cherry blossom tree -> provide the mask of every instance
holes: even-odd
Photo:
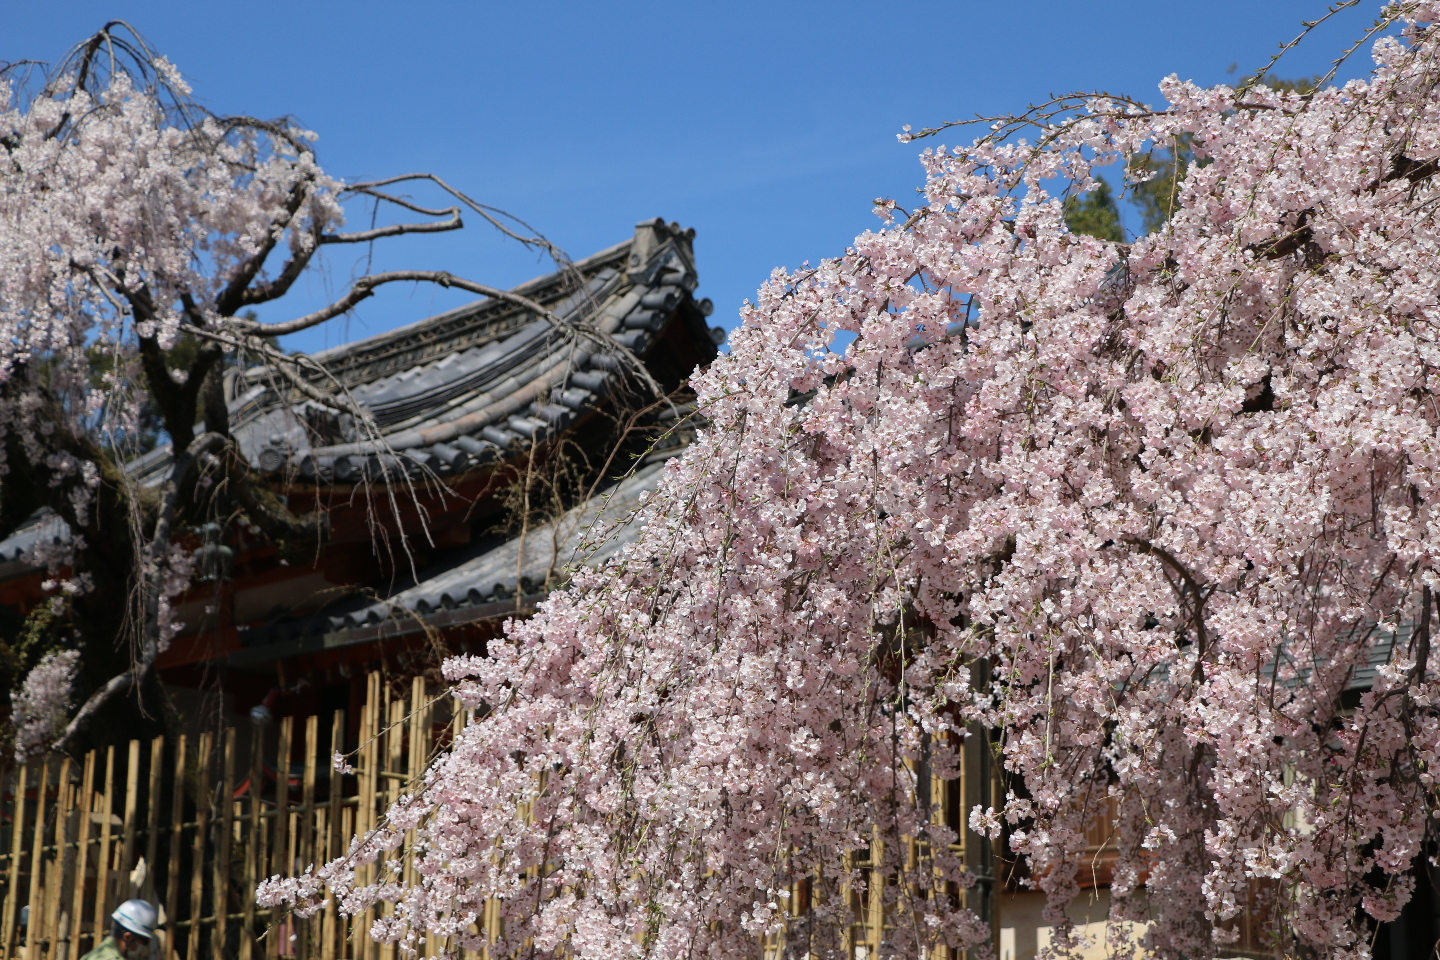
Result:
[[[388,283],[427,282],[510,300],[560,323],[526,298],[437,271],[405,270],[359,276],[335,303],[291,320],[262,324],[253,309],[283,297],[326,247],[461,228],[463,208],[565,264],[562,252],[427,173],[346,185],[327,175],[316,161],[313,134],[289,122],[213,116],[196,106],[179,71],[118,20],[81,45],[52,71],[24,62],[0,71],[0,461],[0,536],[45,508],[62,518],[71,533],[66,544],[40,546],[34,559],[52,566],[53,604],[64,608],[64,643],[83,652],[76,682],[82,702],[60,732],[55,747],[72,746],[102,710],[129,718],[118,726],[132,736],[164,714],[153,663],[173,632],[168,601],[189,583],[194,560],[174,541],[182,527],[240,515],[287,549],[312,544],[325,533],[323,514],[293,514],[243,456],[232,436],[222,381],[227,364],[267,364],[281,396],[353,415],[362,432],[372,421],[313,360],[279,350],[273,338],[316,326],[344,314]],[[377,204],[401,215],[353,233],[343,231],[344,204],[352,199]],[[127,465],[157,431],[169,449],[154,477]],[[443,192],[452,205],[431,210],[400,192],[415,183]],[[50,690],[58,675],[52,657],[35,683]],[[599,333],[573,321],[565,329],[577,337],[595,339]]]
[[[1000,806],[969,811],[970,828],[1005,840],[1047,898],[1058,953],[1071,946],[1063,908],[1076,897],[1085,830],[1106,800],[1116,807],[1111,917],[1144,922],[1147,956],[1212,956],[1256,880],[1276,885],[1271,926],[1284,949],[1366,958],[1372,924],[1394,918],[1413,891],[1412,865],[1435,850],[1440,687],[1431,654],[1440,550],[1440,221],[1440,3],[1391,4],[1366,36],[1375,64],[1367,78],[1301,92],[1254,83],[1206,88],[1169,77],[1158,107],[1101,95],[1067,98],[993,124],[969,146],[926,149],[923,206],[879,205],[885,225],[833,260],[768,280],[722,358],[694,380],[709,427],[634,519],[640,538],[603,571],[583,574],[482,656],[449,661],[454,693],[477,717],[382,826],[339,861],[262,887],[261,900],[312,909],[326,895],[351,912],[389,901],[372,934],[417,948],[426,936],[508,957],[753,957],[761,936],[799,930],[787,897],[793,881],[812,881],[805,949],[829,956],[851,907],[836,895],[852,850],[880,857],[894,955],[988,942],[988,921],[959,908],[954,893],[975,881],[946,851],[952,837],[914,771],[955,776],[960,741],[988,730],[1013,788]],[[1184,139],[1193,157],[1163,226],[1127,246],[1068,231],[1063,200],[1096,185],[1095,171]],[[355,870],[416,830],[417,882]],[[503,923],[481,930],[486,901],[497,902]]]

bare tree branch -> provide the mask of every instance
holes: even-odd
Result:
[[[318,241],[323,244],[354,243],[365,242],[386,237],[407,234],[444,232],[463,228],[459,207],[453,207],[440,213],[449,215],[449,219],[431,223],[410,223],[394,224],[354,233],[322,235]]]
[[[433,209],[424,207],[408,199],[362,185],[348,188],[343,192],[361,194],[374,197],[426,216],[439,217],[450,215],[456,208],[445,208]]]
[[[305,316],[285,322],[271,323],[232,318],[226,324],[230,329],[243,334],[266,336],[281,336],[296,333],[318,325],[343,314],[374,294],[376,288],[385,284],[397,282],[432,282],[444,287],[452,287],[510,302],[560,323],[545,307],[524,296],[457,277],[442,271],[425,271],[405,270],[386,272],[364,276],[354,281],[350,290],[337,301]]]
[[[431,181],[462,202],[503,234],[525,245],[544,249],[559,265],[569,265],[569,259],[563,250],[555,245],[524,221],[497,208],[478,203],[434,174],[424,172],[400,175],[375,181],[365,182],[350,185],[346,191],[374,195],[377,188],[395,183],[422,180]],[[498,218],[506,218],[532,232],[529,236],[515,232]]]

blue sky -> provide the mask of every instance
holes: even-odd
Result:
[[[215,112],[294,117],[318,133],[320,162],[334,175],[353,180],[428,169],[484,201],[522,216],[578,258],[628,237],[636,220],[661,216],[695,228],[701,289],[717,306],[711,321],[733,327],[739,306],[776,266],[792,267],[842,252],[854,235],[875,225],[869,202],[884,195],[905,203],[922,180],[917,145],[896,143],[902,125],[926,126],[957,118],[1018,110],[1053,93],[1098,88],[1153,100],[1158,80],[1171,72],[1202,83],[1223,82],[1232,63],[1243,73],[1263,65],[1276,47],[1325,10],[1321,0],[1208,0],[1204,3],[1107,0],[1084,2],[708,2],[373,2],[154,0],[0,0],[0,59],[55,59],[111,18],[126,19],[188,76],[199,100]],[[550,269],[513,243],[496,237],[471,219],[460,234],[398,239],[376,246],[373,268],[442,269],[494,285],[509,286]],[[312,350],[393,327],[465,302],[457,293],[419,287],[389,290],[326,328],[292,338],[289,347]],[[1286,76],[1322,72],[1346,41],[1360,35],[1380,6],[1377,0],[1336,17],[1283,62]],[[343,290],[358,264],[349,249],[263,316],[270,320],[305,312]],[[1341,75],[1356,76],[1369,64],[1362,54]]]

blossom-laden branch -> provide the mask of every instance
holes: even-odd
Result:
[[[1142,953],[1171,960],[1217,954],[1257,881],[1277,886],[1269,932],[1287,953],[1367,958],[1374,923],[1395,918],[1413,890],[1411,868],[1436,839],[1440,684],[1427,646],[1440,550],[1440,190],[1433,177],[1387,176],[1440,158],[1440,2],[1391,6],[1369,78],[1305,94],[1163,82],[1164,108],[1115,109],[1100,100],[1047,122],[1031,144],[998,131],[958,150],[927,152],[924,206],[813,269],[766,283],[723,357],[693,380],[708,427],[639,511],[634,538],[605,570],[583,573],[482,656],[452,659],[445,672],[475,719],[380,828],[339,861],[262,887],[262,901],[313,909],[328,895],[352,915],[388,901],[371,933],[418,949],[423,938],[503,956],[646,959],[753,955],[761,935],[825,956],[854,920],[843,888],[865,883],[886,911],[886,949],[901,957],[989,944],[989,922],[959,905],[976,878],[951,852],[967,822],[1003,841],[1047,898],[1057,955],[1084,947],[1064,909],[1079,895],[1088,834],[1102,809],[1114,809],[1110,919],[1143,927]],[[1197,152],[1162,229],[1125,247],[1069,233],[1056,186],[1092,183],[1096,170],[1183,135]],[[998,749],[1009,797],[958,819],[929,788],[958,774],[966,737]],[[360,882],[356,869],[415,830],[415,881]]]
[[[29,559],[53,570],[47,588],[69,594],[63,643],[82,649],[75,686],[85,700],[58,745],[73,750],[85,728],[103,737],[111,726],[94,718],[133,692],[130,734],[158,723],[153,661],[171,632],[168,599],[187,589],[186,558],[171,542],[177,531],[242,515],[286,548],[324,536],[324,515],[294,515],[233,443],[224,385],[226,368],[259,361],[268,367],[281,402],[313,402],[350,414],[359,430],[384,448],[366,411],[314,358],[283,353],[270,337],[339,316],[381,284],[404,278],[452,285],[517,303],[510,293],[427,270],[361,279],[345,302],[326,313],[270,328],[252,322],[249,308],[281,299],[309,269],[319,247],[460,229],[462,209],[474,210],[512,237],[570,262],[541,236],[428,174],[347,186],[326,174],[316,159],[313,134],[285,120],[213,116],[195,103],[181,74],[119,20],[81,44],[53,71],[0,68],[0,456],[0,537],[45,509],[52,511],[70,528],[68,542],[38,548]],[[158,444],[168,444],[176,471],[164,485],[145,487],[125,466]],[[561,334],[591,341],[640,368],[633,354],[583,320],[561,322],[539,305],[521,297],[522,306],[554,321]],[[405,220],[350,233],[344,229],[345,200],[375,201]],[[400,195],[391,185],[421,179],[456,199],[439,210]]]

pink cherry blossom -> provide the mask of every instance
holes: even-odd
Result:
[[[426,933],[503,955],[684,958],[753,956],[759,936],[782,933],[830,956],[852,907],[839,897],[851,853],[866,847],[883,865],[890,954],[987,943],[990,927],[951,896],[976,881],[947,849],[954,836],[924,785],[924,773],[956,777],[965,738],[992,733],[1013,790],[1000,809],[966,812],[971,829],[1004,836],[1048,897],[1060,947],[1069,942],[1062,908],[1077,896],[1086,829],[1108,798],[1117,808],[1112,918],[1146,922],[1145,954],[1173,958],[1214,955],[1255,880],[1277,883],[1275,931],[1329,957],[1368,957],[1368,919],[1392,919],[1411,893],[1404,876],[1434,830],[1440,749],[1440,689],[1430,651],[1440,542],[1440,301],[1440,69],[1439,3],[1389,7],[1404,33],[1377,42],[1371,76],[1309,95],[1164,81],[1160,109],[1094,98],[1022,141],[1012,124],[964,148],[927,150],[924,205],[913,212],[882,204],[886,225],[813,269],[772,275],[730,339],[732,351],[693,379],[710,426],[637,514],[644,533],[604,570],[584,573],[482,656],[452,659],[446,674],[475,718],[382,827],[339,861],[262,887],[260,901],[314,907],[327,886],[346,912],[390,902],[372,934],[414,948]],[[1058,191],[1105,165],[1185,134],[1202,160],[1185,179],[1169,224],[1125,246],[1068,233]],[[417,882],[357,880],[356,866],[400,845],[415,828]],[[791,890],[810,883],[810,915],[792,918]],[[477,926],[493,899],[504,922],[488,932]]]
[[[11,720],[15,731],[15,757],[20,763],[45,751],[65,724],[71,704],[72,686],[80,654],[74,650],[47,653],[26,676],[18,693],[12,694]]]

